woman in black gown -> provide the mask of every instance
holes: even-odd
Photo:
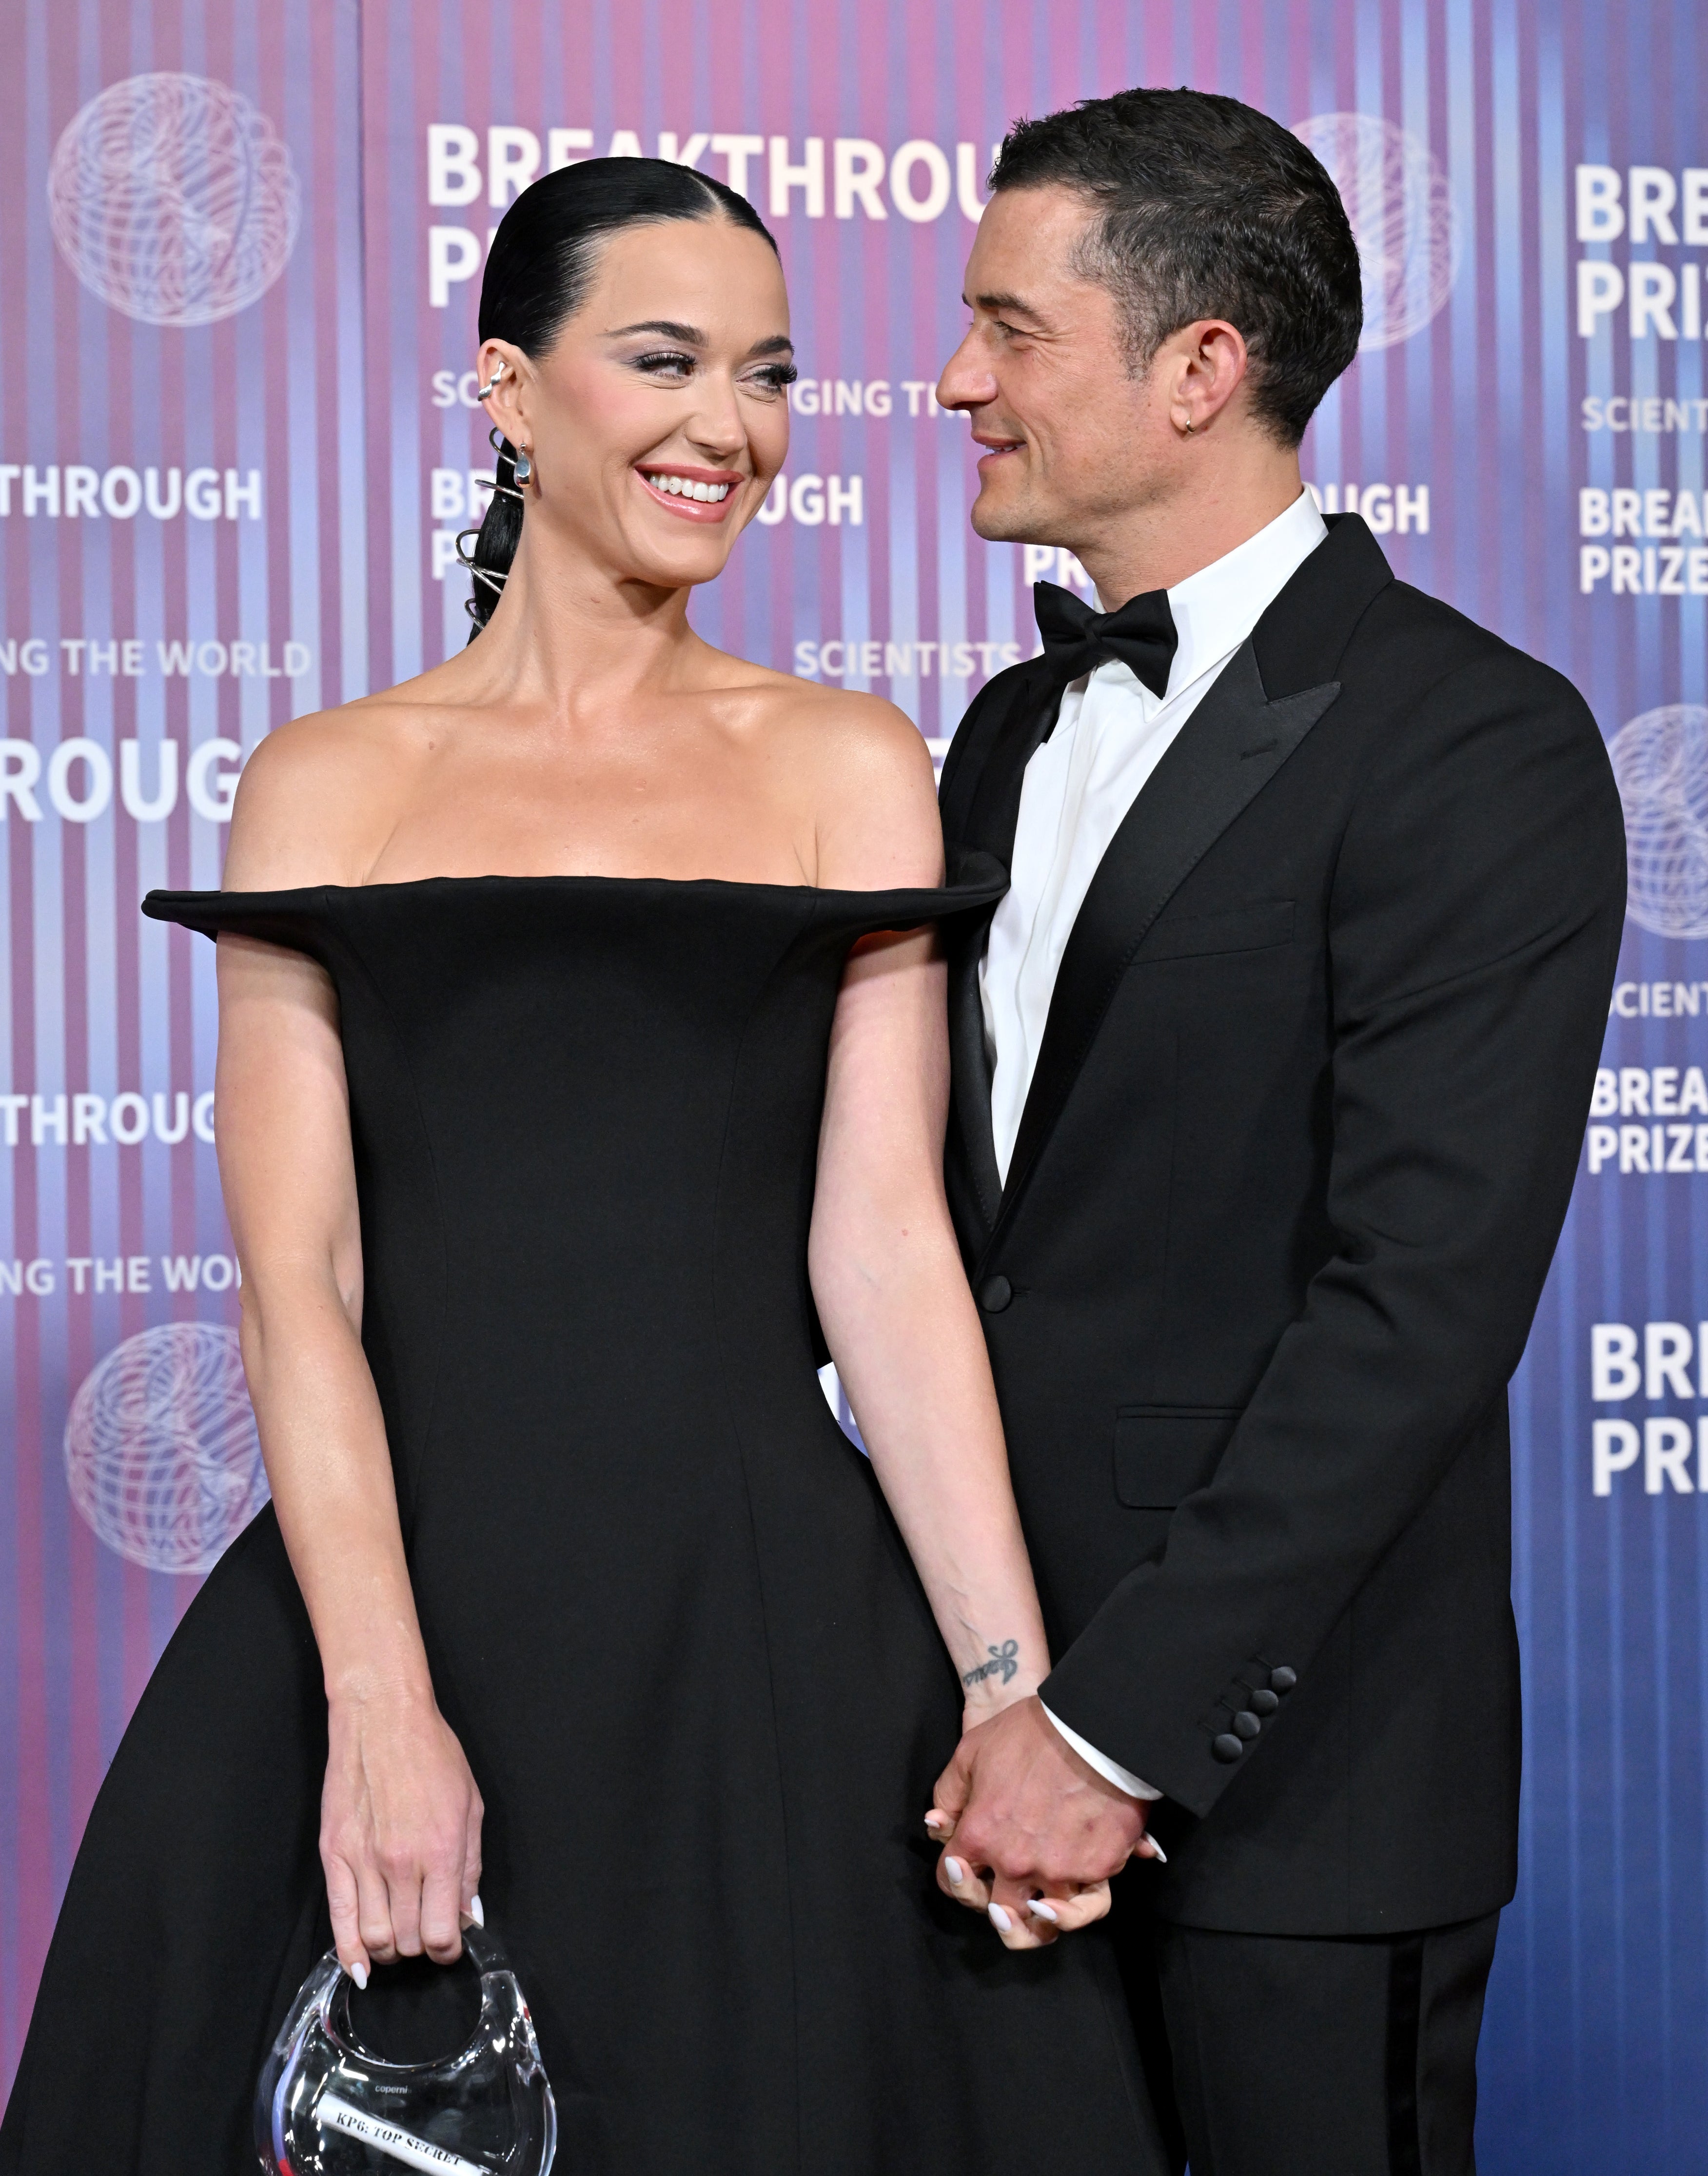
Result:
[[[245,774],[222,894],[153,895],[146,911],[220,939],[220,1165],[244,1270],[243,1347],[275,1498],[213,1572],[155,1674],[99,1798],[70,1884],[0,2145],[8,2176],[226,2176],[250,2166],[253,2083],[295,1988],[329,1939],[357,1984],[399,1958],[454,1959],[470,1918],[491,1912],[528,1990],[573,2176],[981,2176],[1163,2166],[1102,1928],[991,1928],[938,1893],[921,1813],[960,1728],[1033,1691],[1047,1664],[982,1344],[938,1190],[945,1080],[941,973],[924,923],[990,906],[1000,871],[944,889],[924,748],[888,705],[788,680],[710,650],[687,627],[688,589],[717,573],[784,460],[786,302],[771,241],[743,200],[684,169],[626,160],[569,168],[525,193],[499,228],[482,289],[481,378],[505,447],[477,557],[476,637],[458,658],[389,694],[280,729]],[[864,1422],[871,1466],[841,1437],[815,1380],[818,1320]],[[1104,1900],[1061,1892],[1058,1926],[1092,1918]]]

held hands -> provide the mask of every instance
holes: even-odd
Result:
[[[1145,1832],[1145,1807],[1098,1774],[1070,1748],[1054,1728],[1035,1694],[1014,1701],[986,1721],[970,1705],[964,1736],[938,1783],[926,1825],[943,1846],[937,1878],[943,1892],[972,1909],[986,1911],[1009,1949],[1036,1949],[1103,1916],[1110,1907],[1109,1879],[1132,1857],[1161,1856]]]
[[[366,1987],[371,1965],[425,1953],[443,1965],[460,1956],[462,1926],[485,1923],[478,1896],[483,1803],[460,1745],[428,1695],[387,1689],[381,1693],[334,1698],[329,1710],[329,1752],[323,1795],[320,1847],[337,1955],[359,1987]]]

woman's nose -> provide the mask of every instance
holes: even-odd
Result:
[[[694,444],[708,454],[725,459],[738,451],[746,443],[746,432],[733,386],[714,382],[704,383],[701,398],[686,424],[686,434]]]

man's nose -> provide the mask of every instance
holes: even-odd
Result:
[[[975,329],[971,327],[944,368],[936,389],[937,404],[946,409],[964,410],[984,405],[996,397],[995,378],[975,343]]]

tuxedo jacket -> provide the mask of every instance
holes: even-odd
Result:
[[[1515,1886],[1520,1733],[1506,1400],[1566,1210],[1609,1001],[1625,900],[1622,811],[1596,724],[1569,682],[1394,576],[1363,520],[1340,516],[1234,656],[1140,792],[1098,869],[1066,945],[1005,1186],[997,1174],[978,977],[983,924],[951,940],[950,1201],[986,1332],[1055,1663],[1042,1697],[1071,1729],[1166,1794],[1151,1825],[1171,1856],[1156,1894],[1163,1916],[1213,1928],[1314,1935],[1386,1934],[1473,1918],[1508,1901]],[[998,675],[970,709],[945,763],[941,804],[950,852],[1010,858],[1023,770],[1060,694],[1036,660]]]

